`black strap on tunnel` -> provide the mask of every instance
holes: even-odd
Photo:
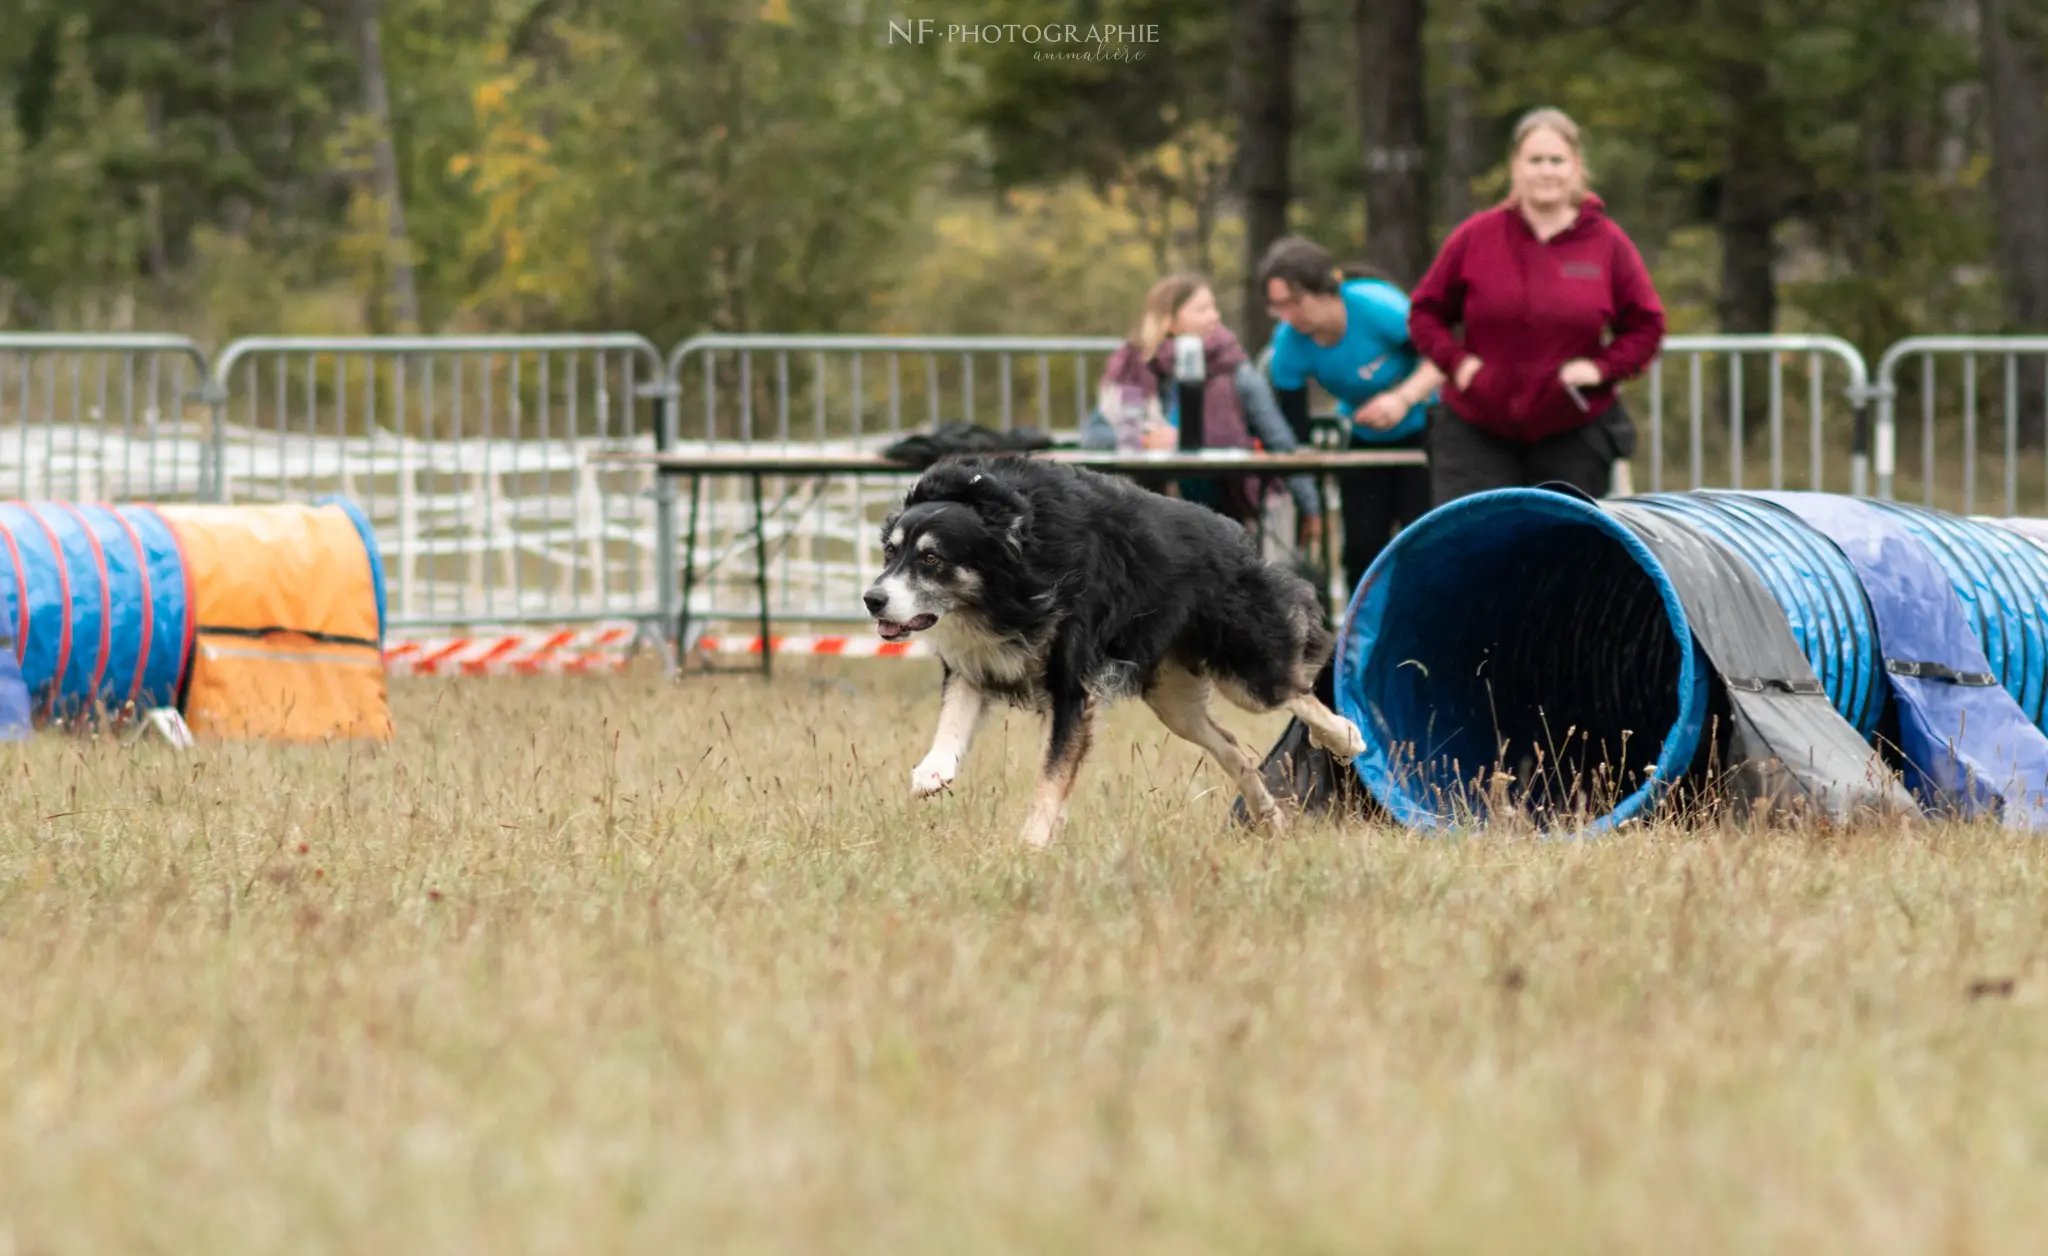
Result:
[[[1535,487],[1541,490],[1550,491],[1577,498],[1589,504],[1599,505],[1598,500],[1578,486],[1567,481],[1557,480],[1540,482]]]
[[[1904,660],[1887,658],[1885,664],[1887,671],[1894,675],[1940,681],[1966,687],[1986,687],[1995,685],[1999,682],[1993,674],[1980,672],[1961,672],[1937,662]]]
[[[225,627],[202,625],[197,628],[197,634],[258,639],[275,635],[297,635],[325,644],[360,646],[374,649],[380,647],[378,642],[358,637],[277,626],[257,628]]]
[[[1819,680],[1777,677],[1743,677],[1723,676],[1724,684],[1731,689],[1756,694],[1775,692],[1799,695],[1811,695],[1826,696],[1825,687]]]

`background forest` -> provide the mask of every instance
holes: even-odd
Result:
[[[1413,280],[1446,227],[1503,189],[1505,133],[1523,109],[1554,102],[1581,121],[1599,189],[1647,254],[1678,330],[1828,329],[1874,354],[1899,335],[1922,330],[2048,330],[2048,29],[2041,0],[1214,0],[991,0],[907,12],[855,0],[0,0],[0,327],[183,330],[212,344],[248,332],[631,329],[665,345],[702,331],[1120,332],[1149,281],[1168,266],[1210,270],[1246,338],[1264,337],[1264,310],[1244,308],[1245,259],[1287,227]],[[1092,59],[1047,59],[1024,40],[891,39],[917,17],[935,25],[1064,22],[1156,29]]]

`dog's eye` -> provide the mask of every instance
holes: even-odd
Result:
[[[938,567],[942,561],[940,557],[937,553],[928,551],[922,555],[921,560],[924,566],[934,568]]]

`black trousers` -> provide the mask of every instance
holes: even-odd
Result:
[[[1337,478],[1342,503],[1343,549],[1342,561],[1347,589],[1354,593],[1373,561],[1399,531],[1431,508],[1431,470],[1426,467],[1372,467],[1342,473]],[[1370,448],[1421,448],[1423,437],[1410,442]]]
[[[1528,443],[1509,440],[1471,426],[1441,404],[1432,410],[1430,422],[1431,497],[1434,505],[1492,489],[1535,486],[1560,480],[1595,498],[1604,497],[1611,488],[1613,462],[1634,452],[1634,427],[1619,401],[1585,426]]]

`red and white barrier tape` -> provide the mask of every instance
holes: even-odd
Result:
[[[419,639],[391,643],[383,655],[388,673],[407,675],[506,675],[616,671],[625,667],[637,634],[632,624],[545,634],[537,633]],[[886,642],[874,636],[805,636],[771,636],[772,649],[778,655],[859,658],[930,657],[930,649],[920,641]],[[757,635],[704,635],[694,643],[693,650],[716,654],[761,654],[763,640]]]
[[[618,670],[624,667],[637,630],[631,625],[541,633],[411,640],[391,643],[383,655],[388,673],[418,675],[485,675],[563,673]]]
[[[931,652],[921,641],[887,642],[874,635],[856,637],[838,636],[774,636],[770,638],[775,654],[860,658],[877,657],[927,657]],[[696,649],[712,653],[760,654],[763,647],[760,636],[707,636],[698,639]]]

